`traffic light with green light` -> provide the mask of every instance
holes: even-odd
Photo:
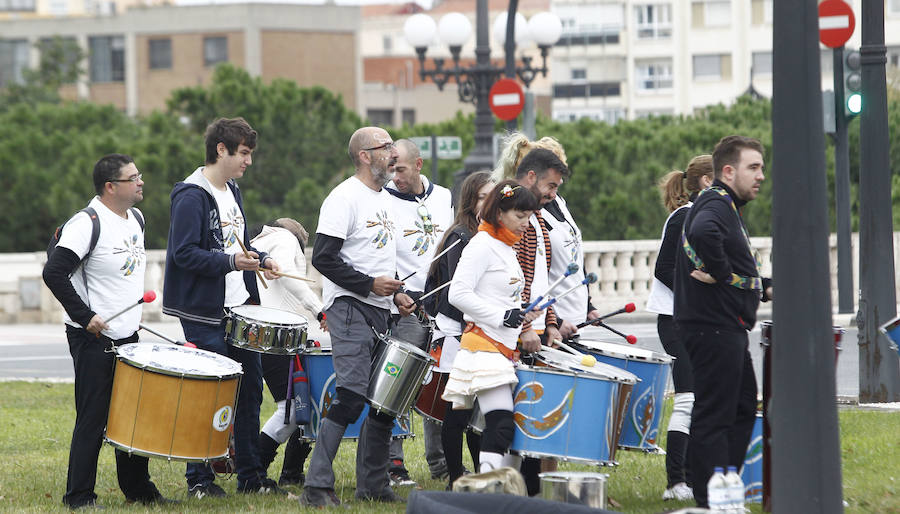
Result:
[[[863,100],[861,88],[861,66],[860,55],[857,50],[845,48],[843,55],[843,74],[844,96],[844,113],[846,118],[850,119],[860,114],[863,106]]]

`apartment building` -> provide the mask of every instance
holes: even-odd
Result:
[[[772,96],[772,48],[773,0],[554,0],[552,9],[563,21],[563,36],[552,52],[553,118],[563,121],[587,117],[614,123],[619,120],[666,114],[689,114],[707,105],[732,102],[735,98],[751,90],[764,96]],[[897,68],[900,63],[900,0],[885,0],[885,28],[889,67]],[[832,89],[832,50],[822,46],[821,63],[823,89]],[[856,0],[852,2],[857,17],[857,29],[847,46],[859,48],[860,40],[861,1]]]
[[[133,7],[121,13],[106,16],[28,17],[0,20],[0,88],[9,81],[22,80],[22,69],[40,62],[36,42],[56,36],[75,41],[88,57],[85,67],[89,73],[76,84],[63,86],[62,96],[111,104],[133,115],[164,108],[171,91],[177,88],[209,84],[215,65],[227,61],[265,80],[284,78],[293,80],[303,87],[322,86],[343,97],[346,107],[359,111],[362,69],[359,53],[359,6],[242,3],[181,6]],[[8,2],[25,2],[30,0],[0,0]]]

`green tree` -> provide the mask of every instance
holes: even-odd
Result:
[[[40,58],[37,69],[26,68],[23,72],[23,83],[12,83],[0,93],[0,111],[13,105],[24,103],[32,105],[47,102],[56,103],[60,101],[58,90],[62,85],[74,83],[84,74],[83,65],[85,54],[74,39],[55,36],[53,38],[40,41],[35,45],[39,52]]]

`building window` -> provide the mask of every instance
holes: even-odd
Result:
[[[586,118],[597,121],[602,121],[612,125],[625,117],[624,109],[612,107],[614,108],[590,109],[566,110],[564,109],[554,110],[553,118],[558,121],[563,122],[573,122],[582,118]]]
[[[620,96],[620,82],[594,82],[592,83],[564,84],[554,84],[553,89],[553,98],[576,98],[597,97]]]
[[[150,69],[172,69],[172,50],[171,39],[167,38],[165,39],[149,39],[149,65]]]
[[[720,79],[722,74],[721,65],[721,57],[718,55],[695,55],[693,58],[693,75],[694,79]]]
[[[11,83],[23,83],[23,71],[28,67],[29,49],[29,45],[27,40],[4,40],[0,39],[0,87],[4,87]]]
[[[647,118],[652,117],[673,116],[675,112],[671,109],[644,109],[640,110],[635,110],[635,117],[639,119]]]
[[[416,119],[416,113],[414,109],[402,109],[401,115],[403,124],[411,126],[415,125]]]
[[[888,10],[890,14],[900,14],[900,0],[888,0]]]
[[[753,76],[772,76],[772,51],[766,52],[753,52],[752,57],[752,72]]]
[[[228,61],[228,56],[227,37],[223,36],[218,36],[214,37],[205,37],[203,45],[204,55],[204,66],[212,66],[218,63]]]
[[[51,38],[41,38],[38,45],[38,49],[42,55],[46,52],[57,55],[51,58],[58,59],[63,68],[59,71],[63,72],[64,78],[64,83],[73,84],[77,79],[77,75],[81,74],[76,72],[80,69],[81,65],[80,58],[82,54],[75,37],[67,37],[55,36]]]
[[[716,27],[729,26],[731,23],[731,6],[730,1],[720,1],[708,1],[704,3],[705,7],[705,26],[710,27]]]
[[[586,68],[572,68],[571,71],[571,76],[572,80],[581,80],[586,79]]]
[[[635,6],[635,21],[638,39],[652,39],[671,38],[672,26],[671,4],[654,4],[652,5],[639,5]]]
[[[13,11],[18,12],[36,12],[36,0],[0,0],[0,12],[8,11],[7,12]]]
[[[91,82],[99,83],[104,82],[124,82],[125,72],[124,37],[120,36],[89,37],[89,56],[90,78]]]
[[[374,126],[394,126],[393,113],[393,109],[367,109],[367,118],[369,119],[369,123]]]
[[[392,52],[393,40],[391,35],[383,35],[382,40],[383,47],[383,51],[385,54],[389,54]]]
[[[642,91],[654,91],[667,90],[673,88],[672,65],[670,58],[665,60],[641,61],[636,61],[636,73],[638,89]]]

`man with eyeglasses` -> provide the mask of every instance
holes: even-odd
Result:
[[[143,199],[143,180],[131,157],[112,153],[100,159],[93,169],[93,181],[97,195],[84,210],[78,212],[65,224],[43,270],[43,280],[63,306],[67,338],[74,365],[76,419],[71,441],[66,489],[62,502],[71,509],[96,506],[97,496],[94,492],[98,460],[111,397],[115,356],[111,347],[137,341],[142,310],[140,305],[112,319],[113,315],[132,305],[143,296],[145,267],[144,224],[142,214],[133,206]],[[148,459],[115,449],[118,483],[128,502],[148,504],[173,502],[162,496],[149,477]]]
[[[163,305],[163,313],[179,318],[185,337],[202,349],[230,357],[242,365],[243,372],[234,415],[235,462],[238,492],[262,494],[284,493],[266,474],[260,463],[258,443],[260,406],[262,399],[262,375],[260,354],[230,345],[225,340],[226,309],[245,304],[260,304],[255,272],[263,271],[267,280],[279,278],[271,271],[280,271],[278,264],[264,252],[258,252],[251,246],[240,191],[236,180],[243,177],[247,167],[252,164],[252,153],[256,145],[257,133],[243,118],[219,118],[208,126],[205,135],[206,164],[198,168],[182,182],[176,183],[171,194],[171,218],[167,244]],[[215,476],[208,463],[188,463],[185,475],[189,496],[197,499],[225,496],[225,491],[214,482]]]
[[[401,139],[395,142],[399,156],[393,167],[394,179],[385,187],[391,198],[395,220],[397,244],[397,271],[399,277],[407,277],[404,286],[407,294],[416,299],[423,294],[429,266],[444,233],[453,221],[452,197],[448,189],[430,182],[421,173],[423,162],[417,145],[409,139]],[[425,453],[432,479],[447,477],[447,466],[441,446],[441,426],[425,417],[424,421]],[[428,333],[419,317],[425,317],[424,310],[417,314],[403,317],[398,316],[393,334],[403,341],[420,342],[420,348],[427,350],[428,340],[421,340]],[[403,439],[394,439],[391,444],[389,472],[393,486],[413,486],[417,483],[412,480],[404,464]]]
[[[335,506],[341,503],[334,490],[335,479],[333,463],[347,426],[356,421],[365,406],[375,340],[372,332],[386,333],[392,305],[396,305],[403,316],[412,312],[413,302],[409,296],[398,292],[403,283],[396,279],[396,236],[390,196],[384,187],[393,177],[392,167],[397,161],[398,153],[389,134],[379,127],[365,127],[353,132],[347,150],[356,172],[330,192],[321,206],[312,259],[313,266],[322,274],[324,308],[331,337],[333,362],[336,375],[336,399],[319,425],[316,443],[311,457],[304,490],[298,502],[306,506]],[[380,502],[403,502],[390,487],[387,470],[389,442],[395,418],[372,408],[360,431],[356,463],[356,498]]]

